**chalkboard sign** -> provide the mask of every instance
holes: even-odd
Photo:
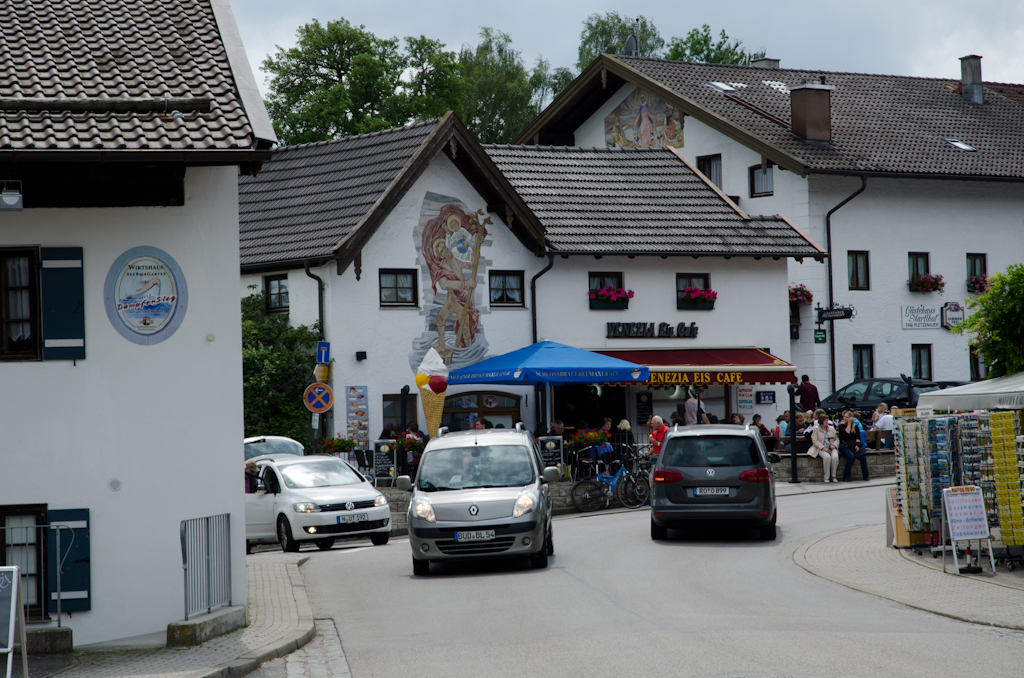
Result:
[[[652,392],[648,391],[636,392],[636,421],[639,426],[648,426],[653,414],[653,399]]]
[[[10,653],[13,647],[16,609],[17,591],[19,580],[19,572],[17,567],[0,567],[0,653]]]
[[[374,477],[392,479],[392,471],[396,466],[397,452],[395,446],[395,440],[388,439],[374,441],[373,465]]]
[[[545,467],[552,466],[557,467],[563,463],[563,439],[559,436],[548,436],[538,438],[538,442],[540,449],[543,462]]]

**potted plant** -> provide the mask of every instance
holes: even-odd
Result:
[[[357,444],[355,441],[341,437],[341,433],[334,438],[325,438],[320,440],[317,445],[317,452],[321,454],[337,455],[343,453],[347,453],[356,448]]]
[[[970,276],[966,282],[967,290],[969,293],[976,294],[985,293],[988,289],[987,275],[979,275],[977,276]]]
[[[942,276],[938,274],[924,274],[913,279],[907,281],[908,289],[912,292],[926,293],[935,292],[943,293],[945,283]]]
[[[810,305],[813,301],[813,295],[803,284],[789,285],[789,298],[790,302],[800,305]]]
[[[713,310],[717,294],[714,290],[708,289],[702,289],[694,287],[688,287],[677,292],[677,309],[698,310]]]
[[[590,310],[628,309],[628,300],[634,296],[634,291],[622,288],[618,288],[606,287],[601,289],[591,290],[588,293],[590,301]]]
[[[602,444],[608,442],[608,434],[603,430],[583,430],[576,433],[570,438],[569,442],[573,449],[578,450],[595,445]]]

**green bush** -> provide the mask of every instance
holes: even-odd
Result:
[[[970,314],[956,331],[969,335],[973,349],[989,367],[988,378],[1003,376],[1024,371],[1024,289],[1024,264],[1011,264],[1004,273],[997,273],[987,277],[988,288],[986,292],[974,298],[969,298],[965,304]]]

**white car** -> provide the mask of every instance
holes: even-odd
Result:
[[[304,449],[302,444],[288,437],[268,435],[270,436],[257,436],[244,439],[245,460],[247,461],[258,456],[281,453],[281,454],[304,455]]]
[[[303,542],[313,542],[322,550],[330,549],[338,536],[369,536],[374,546],[388,543],[391,526],[391,513],[386,497],[347,463],[328,455],[297,456],[290,454],[272,454],[253,458],[260,470],[259,492],[245,494],[247,552],[255,544],[279,542],[284,551],[297,552]]]

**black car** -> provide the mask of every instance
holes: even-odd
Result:
[[[932,391],[960,385],[968,382],[946,381],[936,382],[914,381],[913,402],[909,398],[909,390],[907,385],[901,378],[866,378],[854,381],[822,400],[821,407],[831,418],[847,409],[853,410],[861,416],[869,418],[871,413],[883,402],[890,407],[911,407],[915,405],[920,394]]]

